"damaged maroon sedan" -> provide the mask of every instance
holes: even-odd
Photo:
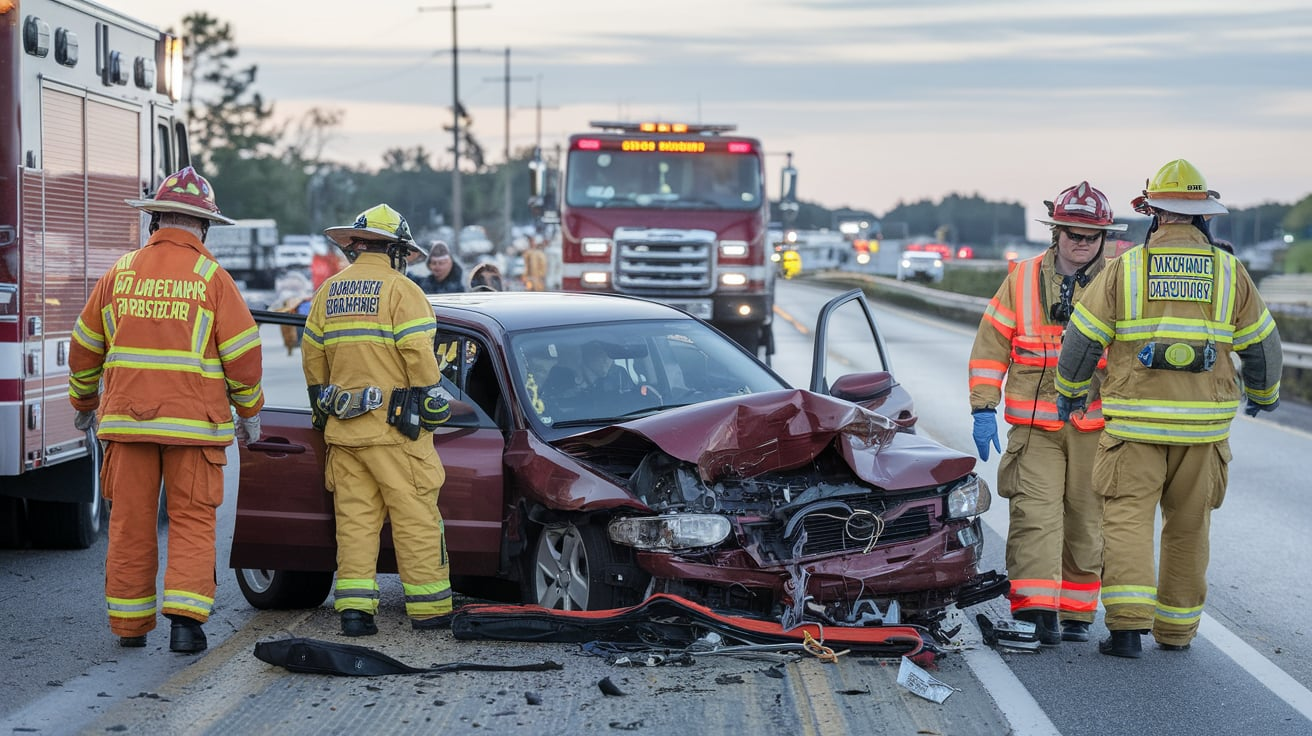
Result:
[[[1006,576],[978,569],[983,538],[977,516],[989,507],[990,491],[974,470],[974,458],[915,435],[911,399],[893,377],[869,307],[859,290],[832,299],[818,317],[810,390],[796,389],[706,323],[665,305],[617,296],[550,293],[491,293],[433,297],[438,326],[435,345],[454,416],[432,436],[448,473],[440,496],[454,589],[477,597],[521,600],[559,609],[594,610],[631,606],[654,593],[671,593],[717,608],[753,612],[788,624],[808,620],[847,625],[913,623],[935,629],[950,605],[972,605],[1006,592]],[[331,496],[323,489],[323,438],[312,429],[298,357],[266,350],[263,439],[241,449],[241,479],[231,561],[248,602],[260,609],[319,606],[329,594],[336,557]],[[830,379],[840,349],[854,355],[858,369]],[[395,572],[389,533],[385,528],[379,572]],[[298,316],[258,313],[256,319],[295,324]],[[267,346],[278,327],[264,327]],[[842,346],[826,345],[841,331]]]

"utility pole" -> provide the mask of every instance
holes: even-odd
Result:
[[[448,6],[419,6],[419,12],[450,9],[451,13],[452,45],[452,76],[453,102],[452,106],[453,122],[453,131],[452,200],[453,247],[458,255],[460,234],[462,227],[462,195],[460,175],[460,143],[461,129],[460,122],[462,107],[459,100],[458,45],[458,10],[485,9],[491,8],[491,4],[473,5],[459,5],[454,1]]]
[[[513,177],[510,168],[511,160],[510,137],[511,101],[510,88],[510,81],[532,81],[531,77],[512,77],[510,73],[511,50],[509,46],[504,49],[505,70],[503,76],[499,79],[495,78],[485,79],[485,81],[502,81],[504,85],[505,119],[504,123],[505,127],[504,155],[505,165],[502,172],[503,188],[503,229],[504,237],[503,252],[509,254],[513,241],[511,236],[512,226],[512,183]]]

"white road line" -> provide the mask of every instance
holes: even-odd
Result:
[[[1013,736],[1053,736],[1060,733],[1044,710],[997,652],[985,644],[965,650],[962,654],[967,664],[976,675],[980,683],[992,699],[1011,727]]]
[[[1312,721],[1312,692],[1208,614],[1203,612],[1198,632],[1235,662],[1239,667],[1251,675],[1274,694],[1308,719]]]

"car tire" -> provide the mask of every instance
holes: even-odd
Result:
[[[276,610],[314,608],[320,606],[326,599],[331,590],[333,576],[332,572],[235,569],[235,573],[240,590],[248,602],[257,609]]]
[[[616,545],[606,537],[603,523],[565,521],[548,524],[540,528],[525,557],[526,567],[524,578],[526,602],[553,609],[568,610],[603,610],[633,605],[640,601],[648,576],[637,567],[630,549]]]

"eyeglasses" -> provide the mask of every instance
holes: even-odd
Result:
[[[1103,236],[1102,232],[1090,234],[1078,234],[1066,228],[1061,231],[1074,243],[1094,243],[1099,241]]]

